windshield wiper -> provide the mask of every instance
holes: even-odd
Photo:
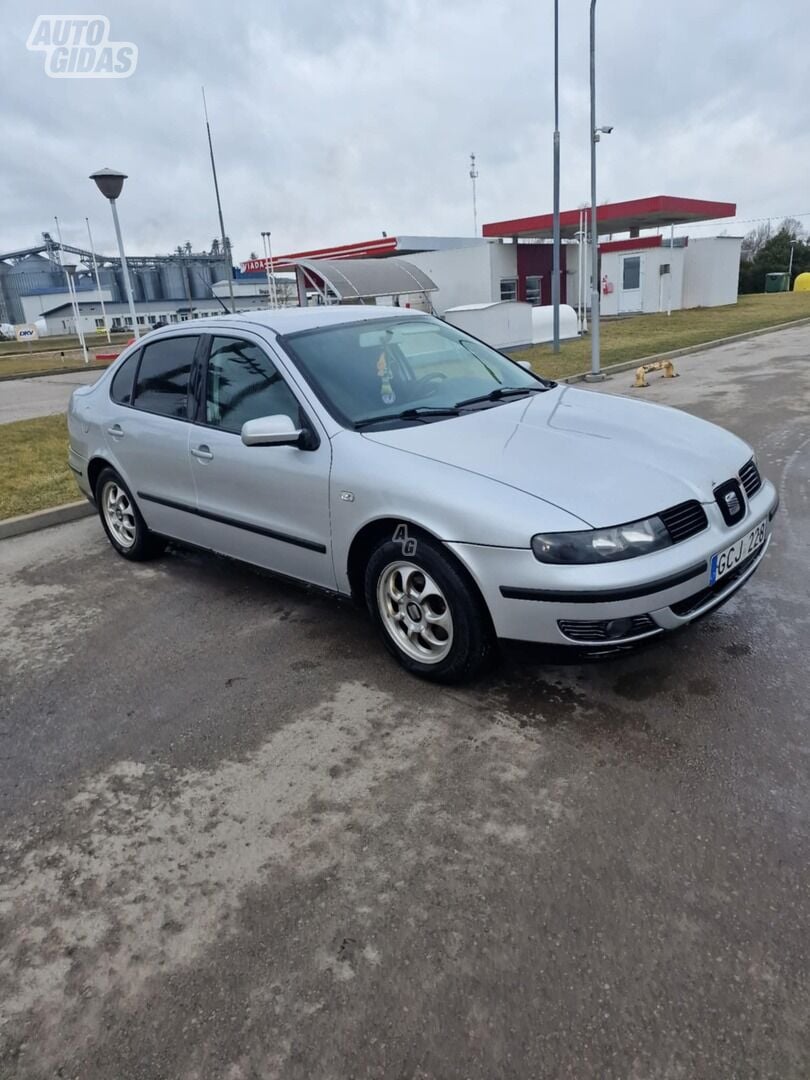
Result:
[[[399,412],[382,414],[366,417],[354,422],[354,428],[359,429],[365,426],[386,421],[407,420],[422,420],[430,417],[453,416],[458,416],[458,406],[435,407],[429,406],[423,406],[406,409]]]
[[[491,401],[497,401],[507,397],[542,392],[552,388],[544,384],[543,386],[509,387],[498,387],[486,394],[472,397],[456,403],[455,408],[460,409],[470,405]]]

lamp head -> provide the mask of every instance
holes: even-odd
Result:
[[[110,200],[114,200],[120,195],[124,181],[128,175],[108,168],[104,168],[89,175],[93,179],[102,195]]]

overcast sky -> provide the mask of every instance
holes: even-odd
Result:
[[[115,250],[109,209],[86,176],[98,167],[111,166],[129,174],[119,207],[127,249],[134,255],[169,251],[180,242],[207,248],[218,231],[199,89],[205,83],[227,228],[238,262],[261,248],[260,230],[272,229],[275,254],[391,234],[471,235],[473,223],[468,156],[474,150],[479,164],[479,223],[552,210],[552,0],[313,0],[124,2],[5,4],[0,50],[3,92],[0,96],[0,251],[36,244],[58,213],[65,241],[83,244],[89,214],[98,250]],[[599,145],[599,201],[668,194],[737,201],[739,219],[810,213],[810,108],[805,39],[807,0],[598,0],[598,123],[616,127]],[[45,77],[44,54],[25,48],[35,17],[42,14],[108,16],[113,39],[137,43],[140,57],[133,77],[120,80],[64,80]],[[588,197],[588,0],[561,0],[562,209],[582,204]]]

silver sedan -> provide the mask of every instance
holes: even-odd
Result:
[[[155,557],[170,538],[224,554],[365,603],[385,645],[404,667],[420,676],[446,682],[468,679],[493,657],[498,637],[597,648],[641,640],[688,623],[726,601],[754,572],[767,550],[778,499],[772,485],[760,476],[752,449],[734,435],[682,412],[550,382],[470,336],[430,316],[394,308],[321,307],[224,316],[164,328],[129,347],[96,384],[75,390],[69,408],[70,464],[116,551],[131,561]]]

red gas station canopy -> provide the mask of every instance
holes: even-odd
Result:
[[[732,217],[736,214],[736,203],[660,195],[652,197],[598,205],[597,210],[597,230],[600,235],[611,234]],[[483,237],[551,238],[553,229],[553,214],[542,215],[484,224],[482,230]],[[580,226],[581,209],[563,211],[560,216],[561,235],[566,238],[574,238]]]

